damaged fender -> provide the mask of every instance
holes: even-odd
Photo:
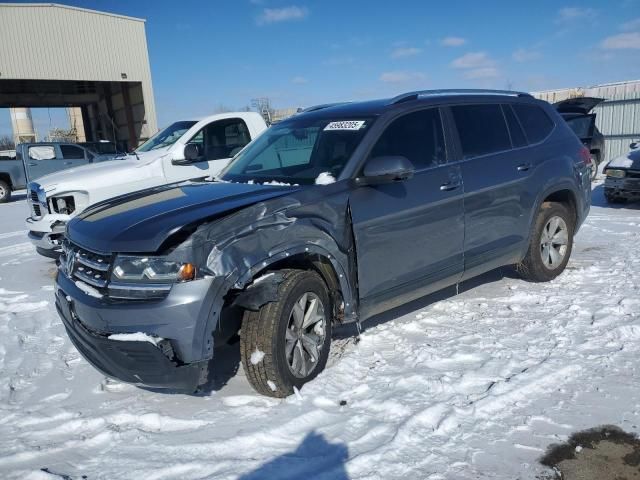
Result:
[[[348,203],[349,194],[345,185],[334,184],[324,187],[314,187],[296,190],[290,195],[256,203],[220,219],[200,225],[192,235],[169,255],[174,260],[194,262],[204,274],[215,277],[214,284],[218,290],[209,317],[199,321],[199,334],[206,358],[212,358],[212,342],[202,342],[203,338],[210,338],[218,325],[219,317],[229,293],[245,291],[242,304],[259,308],[259,303],[271,300],[278,285],[278,276],[264,280],[246,290],[257,275],[277,263],[297,255],[319,257],[332,266],[344,303],[344,321],[357,321],[357,292],[353,290],[356,283],[355,252]],[[326,194],[319,201],[317,193],[309,192],[316,188],[326,188]],[[251,293],[256,295],[252,301],[247,298]]]

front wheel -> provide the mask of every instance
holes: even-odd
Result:
[[[567,265],[572,249],[575,224],[574,217],[564,204],[550,202],[546,202],[542,206],[538,214],[531,238],[528,251],[524,259],[518,266],[518,270],[525,279],[536,282],[550,281],[562,273]]]
[[[10,200],[11,196],[11,189],[10,185],[6,182],[2,180],[0,180],[0,203],[6,203]]]
[[[332,308],[327,288],[322,278],[316,272],[301,270],[284,270],[284,279],[278,288],[278,293],[276,301],[268,303],[255,312],[247,310],[244,315],[241,329],[240,342],[242,364],[248,379],[255,390],[262,394],[275,397],[286,397],[319,374],[325,367],[328,357],[331,339]]]

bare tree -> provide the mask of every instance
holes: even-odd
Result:
[[[15,149],[15,145],[14,141],[12,137],[8,135],[3,135],[1,136],[0,137],[0,150],[13,150]]]

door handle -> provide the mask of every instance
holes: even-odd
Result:
[[[68,162],[64,162],[64,165],[70,165],[73,163],[70,161],[66,161]]]
[[[527,171],[531,168],[531,164],[529,163],[525,163],[527,164],[522,164],[517,167],[517,170],[521,172]]]
[[[440,188],[441,191],[451,191],[456,189],[460,187],[462,183],[456,182],[449,182],[441,185]]]

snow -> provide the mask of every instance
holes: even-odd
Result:
[[[253,280],[252,284],[254,285],[261,282],[274,275],[274,272],[272,272],[262,275],[254,280]]]
[[[578,236],[568,270],[551,283],[528,284],[504,268],[460,285],[458,296],[454,287],[365,323],[360,341],[334,339],[327,370],[284,401],[258,395],[250,388],[233,349],[225,346],[215,352],[215,385],[210,394],[190,395],[148,390],[108,380],[85,361],[71,344],[54,307],[52,285],[55,263],[37,255],[24,236],[5,234],[21,231],[27,208],[22,199],[0,206],[0,384],[0,478],[125,478],[316,478],[385,479],[393,478],[448,479],[520,479],[551,478],[551,471],[537,462],[549,445],[565,441],[573,432],[608,423],[633,433],[639,431],[640,389],[640,204],[606,207],[600,185],[593,194],[595,206]]]
[[[251,353],[250,360],[253,365],[255,365],[259,363],[264,359],[265,353],[256,349],[255,351]]]
[[[97,298],[102,298],[103,296],[98,290],[91,286],[83,282],[79,281],[75,281],[75,285],[86,294],[92,297]]]
[[[335,183],[336,180],[334,176],[329,172],[321,172],[315,180],[315,184],[318,185],[326,185],[330,184]]]
[[[128,342],[136,341],[141,342],[148,342],[156,345],[164,339],[157,337],[151,336],[142,332],[137,332],[135,333],[129,333],[113,334],[109,335],[108,339],[110,340]]]

